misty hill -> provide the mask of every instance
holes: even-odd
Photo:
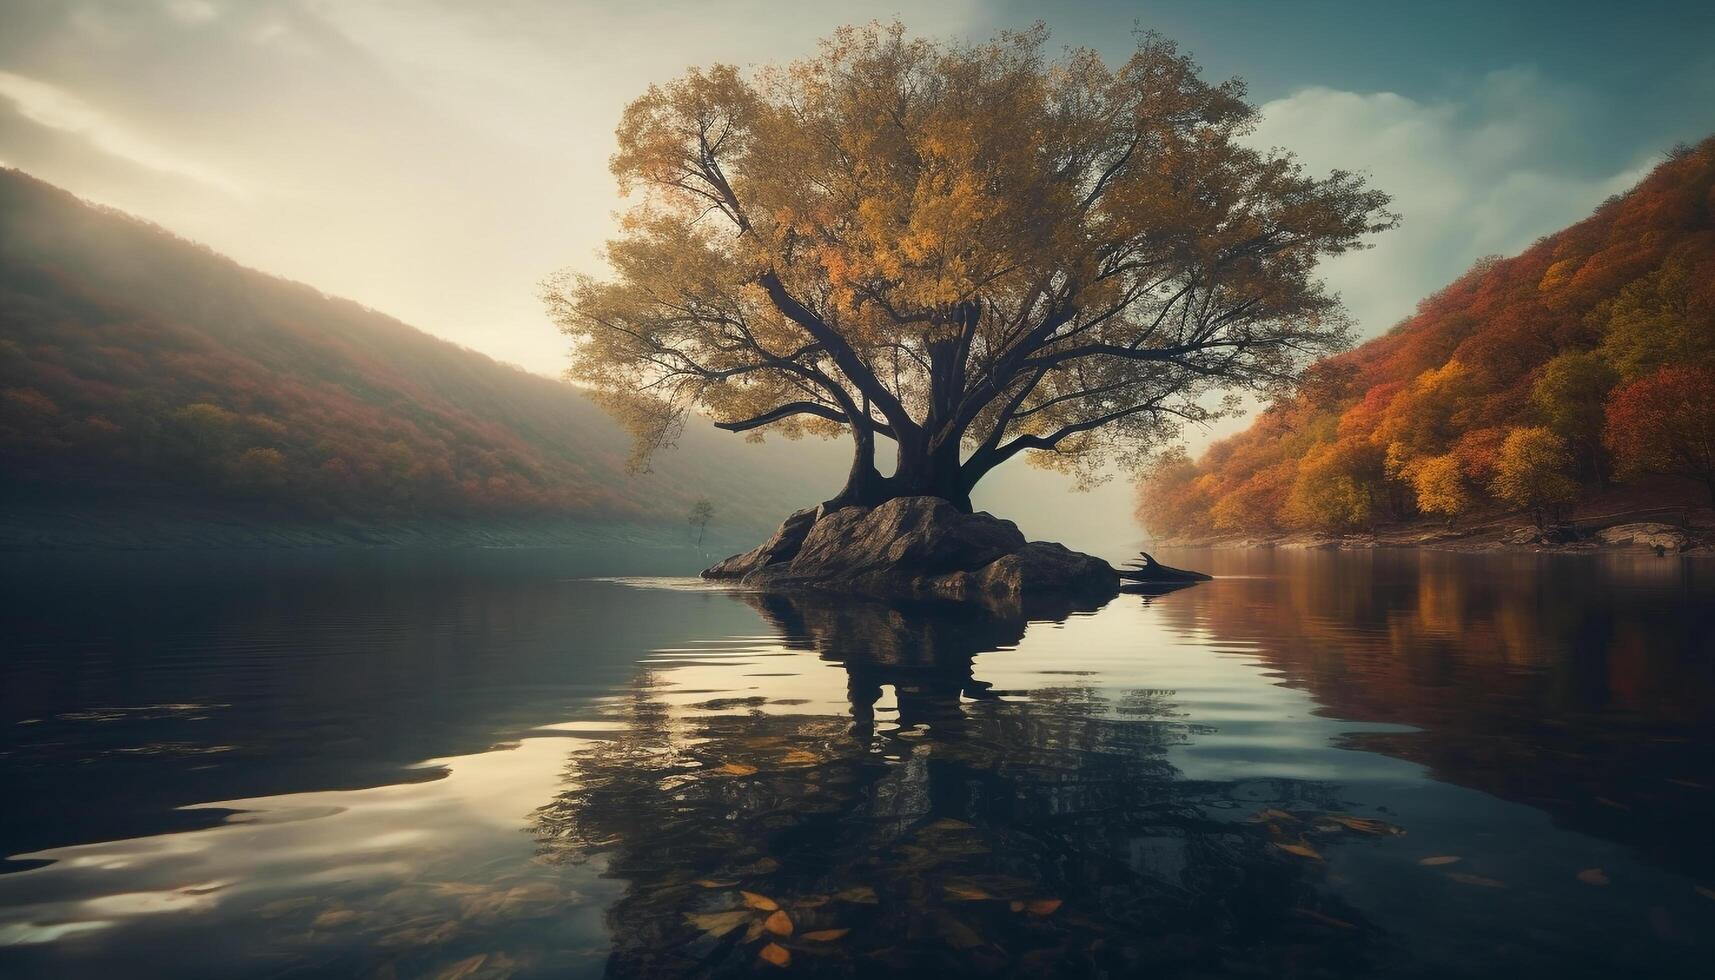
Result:
[[[1483,260],[1386,335],[1316,365],[1297,394],[1265,410],[1248,430],[1212,447],[1196,463],[1182,456],[1166,458],[1142,485],[1138,516],[1154,535],[1165,538],[1266,535],[1293,530],[1344,532],[1415,521],[1466,524],[1522,512],[1543,518],[1588,517],[1660,505],[1706,507],[1715,491],[1715,142],[1678,149],[1634,190],[1605,202],[1588,219],[1538,241],[1516,257]]]
[[[775,441],[759,447],[703,426],[689,426],[679,448],[661,455],[647,474],[628,474],[629,439],[580,391],[437,339],[367,308],[244,267],[145,222],[90,204],[16,170],[0,175],[0,481],[14,514],[48,509],[130,515],[134,506],[187,517],[216,513],[238,523],[286,520],[303,527],[414,526],[498,521],[526,527],[554,521],[685,539],[686,513],[700,496],[716,504],[713,540],[749,542],[785,515],[837,488],[847,453],[839,446]]]

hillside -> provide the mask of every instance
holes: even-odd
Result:
[[[1586,220],[1537,242],[1516,257],[1483,260],[1387,334],[1314,366],[1296,394],[1264,410],[1249,429],[1210,448],[1199,460],[1170,453],[1141,481],[1137,516],[1157,539],[1264,537],[1295,532],[1352,533],[1399,527],[1530,520],[1544,524],[1658,507],[1698,508],[1715,496],[1715,144],[1715,138],[1676,151],[1632,191],[1608,200]]]
[[[551,521],[587,533],[642,533],[670,540],[687,537],[686,513],[700,496],[715,503],[714,540],[746,542],[836,485],[846,459],[838,447],[776,442],[758,447],[702,426],[690,426],[678,449],[662,454],[648,474],[626,473],[630,440],[580,391],[439,340],[357,304],[256,272],[146,223],[84,202],[19,171],[0,173],[0,486],[12,512],[95,512],[139,527],[143,510],[174,525],[212,515],[229,524],[285,523],[338,541],[331,528],[412,528],[432,539],[436,528],[490,524],[520,529]]]

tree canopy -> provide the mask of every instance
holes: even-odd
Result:
[[[1386,197],[1346,171],[1313,178],[1285,152],[1255,150],[1243,140],[1257,117],[1237,79],[1212,85],[1171,41],[1142,33],[1130,58],[1114,67],[1084,48],[1049,57],[1044,27],[969,45],[913,38],[898,24],[840,29],[810,59],[745,72],[720,64],[650,88],[624,111],[611,168],[634,201],[608,251],[610,277],[561,273],[544,286],[547,309],[575,345],[571,378],[593,389],[636,436],[639,460],[673,440],[693,411],[732,431],[853,436],[854,468],[837,501],[869,503],[904,494],[930,493],[964,505],[983,474],[1020,453],[1088,480],[1107,462],[1135,462],[1183,423],[1221,412],[1211,393],[1235,387],[1269,391],[1292,381],[1306,360],[1346,342],[1348,320],[1314,275],[1318,260],[1363,246],[1365,236],[1393,225]],[[894,471],[884,478],[874,464],[877,434],[897,444]]]

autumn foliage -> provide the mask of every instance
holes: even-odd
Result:
[[[1277,533],[1297,529],[1339,532],[1425,518],[1456,521],[1475,512],[1523,511],[1547,522],[1617,480],[1660,484],[1688,503],[1715,491],[1715,139],[1676,150],[1630,193],[1607,200],[1591,217],[1507,259],[1484,259],[1460,279],[1421,303],[1416,314],[1383,336],[1313,366],[1295,393],[1270,405],[1248,430],[1213,446],[1195,463],[1180,453],[1164,457],[1141,481],[1138,518],[1154,535],[1174,537]]]
[[[720,64],[647,89],[621,117],[612,166],[623,190],[638,192],[607,252],[611,276],[563,275],[546,284],[547,310],[573,342],[573,371],[636,436],[640,458],[673,441],[694,409],[732,431],[851,436],[852,470],[835,503],[873,505],[896,496],[936,495],[968,510],[971,491],[988,472],[1017,457],[1091,481],[1110,463],[1139,460],[1186,421],[1210,418],[1225,390],[1279,391],[1312,356],[1344,346],[1346,316],[1314,275],[1318,260],[1360,248],[1394,223],[1385,196],[1348,171],[1311,175],[1285,151],[1258,151],[1244,141],[1258,117],[1238,81],[1206,82],[1192,60],[1164,38],[1140,34],[1131,55],[1112,65],[1088,48],[1052,55],[1043,27],[972,43],[912,38],[899,23],[836,30],[809,59],[744,72]],[[894,444],[892,473],[877,466],[877,436]]]
[[[252,271],[140,221],[90,205],[14,170],[0,172],[0,490],[53,496],[73,488],[101,499],[158,498],[241,505],[312,517],[356,517],[546,515],[680,527],[688,507],[703,494],[720,501],[727,524],[761,528],[809,491],[788,460],[762,462],[709,452],[663,457],[654,474],[627,476],[628,439],[586,397],[564,384],[499,364],[352,303]]]

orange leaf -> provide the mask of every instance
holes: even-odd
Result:
[[[1055,898],[1033,900],[1025,903],[1024,907],[1030,914],[1045,917],[1051,915],[1063,905],[1062,900]]]
[[[774,943],[769,943],[760,950],[759,957],[764,961],[774,966],[783,968],[789,965],[791,958],[790,951]]]
[[[943,889],[949,897],[961,901],[982,901],[991,900],[996,897],[984,890],[976,887],[956,885],[944,885]]]
[[[1577,879],[1586,884],[1597,886],[1607,886],[1611,881],[1602,868],[1590,868],[1581,871],[1576,875]]]
[[[828,942],[840,939],[850,932],[850,928],[839,928],[833,929],[819,930],[805,933],[800,937],[805,940],[819,942]]]
[[[728,763],[718,768],[718,771],[737,776],[746,776],[754,774],[759,770],[754,766],[738,763]]]
[[[790,936],[794,928],[793,922],[784,910],[776,910],[764,921],[764,927],[769,931],[780,936]]]
[[[1313,860],[1321,861],[1322,857],[1318,852],[1305,843],[1282,843],[1276,842],[1273,846],[1287,853]]]
[[[1447,865],[1459,862],[1462,858],[1458,856],[1444,855],[1421,858],[1417,863],[1422,866],[1431,867]]]
[[[745,904],[751,908],[766,911],[774,911],[779,909],[778,903],[764,895],[741,890],[740,894]]]

